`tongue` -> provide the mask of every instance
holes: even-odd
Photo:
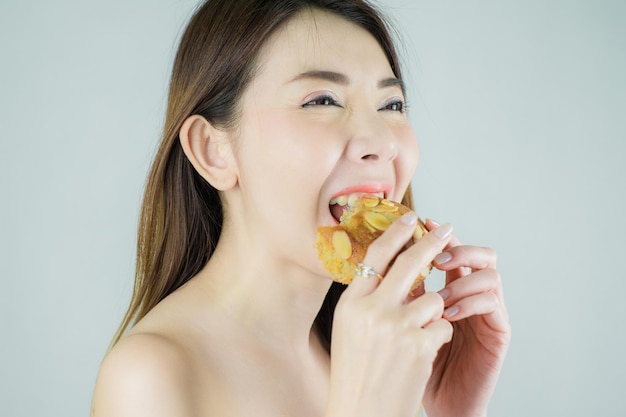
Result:
[[[347,206],[343,206],[336,204],[332,204],[334,205],[330,205],[330,211],[334,218],[339,222],[342,215]]]

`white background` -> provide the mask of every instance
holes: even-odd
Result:
[[[626,167],[626,3],[622,0],[486,0],[464,1],[388,0],[381,3],[401,30],[412,121],[420,139],[421,162],[414,180],[418,214],[451,223],[464,241],[496,248],[515,335],[491,409],[491,416],[625,416],[623,376],[626,370],[625,294]],[[178,37],[196,2],[191,0],[82,1],[0,1],[0,404],[1,416],[87,416],[98,365],[129,300],[133,280],[135,230],[144,178],[162,126],[169,72]]]

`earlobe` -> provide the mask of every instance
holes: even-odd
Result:
[[[227,133],[214,127],[203,117],[199,115],[192,115],[185,120],[179,132],[180,142],[185,154],[198,173],[214,187],[219,190],[224,191],[233,187],[237,182],[237,176],[231,148]]]

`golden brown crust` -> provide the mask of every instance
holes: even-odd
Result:
[[[339,226],[323,226],[318,228],[316,247],[320,259],[334,281],[349,284],[354,277],[357,264],[363,260],[369,245],[387,229],[390,224],[409,211],[411,210],[402,204],[370,195],[363,195],[342,215]],[[419,218],[414,235],[415,242],[428,232],[423,222]],[[423,281],[430,271],[430,264],[416,279],[413,288],[415,288]]]

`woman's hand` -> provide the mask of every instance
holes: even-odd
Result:
[[[435,229],[415,244],[403,251],[415,228],[416,218],[415,213],[409,213],[390,226],[388,230],[371,245],[363,262],[386,276],[382,282],[375,276],[357,276],[343,294],[335,310],[331,351],[331,366],[330,389],[327,416],[375,416],[416,417],[438,350],[452,338],[452,325],[443,317],[444,301],[438,293],[428,293],[416,298],[408,299],[407,295],[415,278],[445,247],[450,247],[451,228],[448,224]],[[458,300],[458,291],[466,295],[466,290],[454,290],[453,300]]]
[[[453,235],[444,252],[435,257],[435,267],[446,272],[446,285],[440,292],[445,304],[444,317],[453,324],[454,334],[452,341],[441,348],[434,363],[433,373],[428,383],[423,400],[429,417],[484,416],[493,393],[511,337],[511,331],[504,303],[500,276],[496,269],[496,255],[491,249],[472,246],[463,246]],[[426,226],[437,231],[435,223],[430,221]]]

